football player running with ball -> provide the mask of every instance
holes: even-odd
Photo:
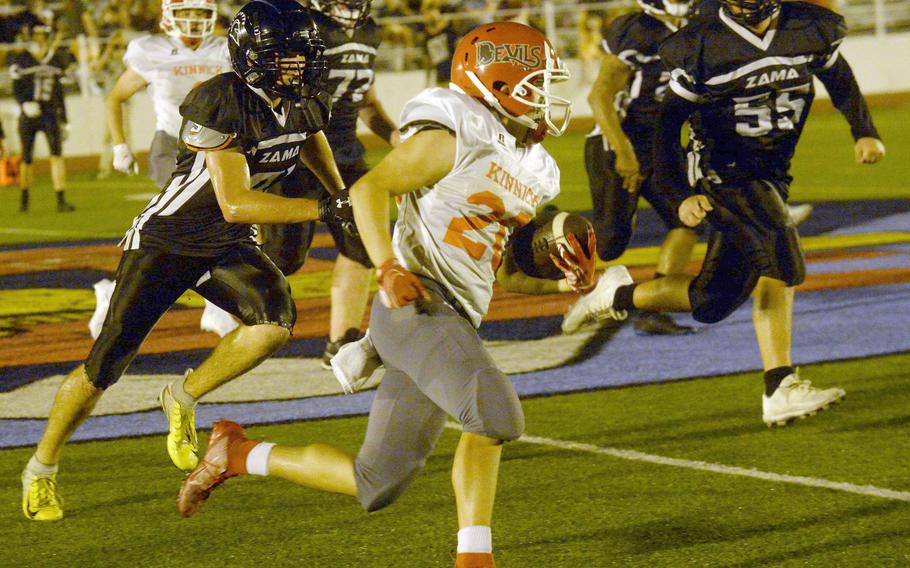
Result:
[[[156,120],[156,129],[148,155],[149,176],[159,188],[164,188],[176,167],[180,144],[179,137],[182,118],[178,107],[194,86],[231,68],[226,38],[213,36],[217,14],[217,3],[213,0],[162,0],[160,26],[165,35],[145,35],[130,41],[123,58],[126,68],[106,98],[106,116],[113,146],[113,165],[116,170],[129,175],[138,174],[138,163],[127,144],[124,127],[123,105],[140,90],[147,88],[152,102]],[[93,338],[99,337],[116,282],[104,279],[95,283],[96,309],[88,325]],[[226,311],[206,301],[201,323],[202,329],[217,332],[222,336],[238,325]]]
[[[253,368],[286,342],[297,317],[287,280],[257,246],[252,224],[304,222],[318,218],[345,223],[353,219],[335,218],[334,200],[331,205],[310,199],[283,198],[260,191],[284,177],[302,162],[319,176],[324,186],[340,193],[344,187],[322,130],[330,113],[330,95],[323,89],[326,69],[322,54],[324,47],[309,11],[292,0],[253,0],[233,19],[229,36],[233,72],[217,75],[192,90],[180,108],[183,120],[178,167],[165,187],[134,220],[124,239],[118,279],[105,323],[85,362],[67,376],[56,395],[42,439],[22,475],[23,511],[27,518],[39,521],[59,520],[63,514],[55,477],[62,449],[73,432],[89,414],[106,389],[121,377],[158,319],[189,288],[225,307],[243,323],[220,341],[206,361],[166,388],[161,397],[169,422],[168,453],[175,466],[188,471],[198,464],[194,413],[196,401],[205,394]]]
[[[554,198],[559,190],[559,171],[554,160],[539,143],[547,135],[562,135],[569,120],[569,102],[552,95],[551,84],[569,77],[552,46],[540,32],[521,24],[496,22],[476,28],[464,37],[453,55],[451,89],[429,88],[408,102],[401,115],[403,142],[350,189],[355,217],[371,261],[378,267],[379,297],[372,304],[370,336],[386,370],[372,407],[365,439],[356,457],[331,446],[284,447],[246,439],[241,426],[232,422],[216,422],[204,460],[185,481],[178,498],[179,513],[188,516],[196,512],[212,490],[229,477],[245,474],[272,475],[309,487],[355,496],[367,511],[379,510],[395,501],[423,467],[450,415],[463,425],[452,471],[459,527],[456,567],[494,567],[490,526],[503,441],[516,440],[525,428],[521,405],[510,380],[493,364],[476,331],[488,307],[497,270],[511,229],[529,223],[538,206]],[[401,199],[393,239],[390,234],[388,204],[391,196]],[[592,284],[595,276],[591,269],[573,283],[581,290]]]
[[[677,208],[680,219],[691,228],[707,220],[712,230],[703,267],[697,276],[677,275],[635,285],[624,267],[612,267],[602,276],[595,290],[576,304],[566,315],[563,330],[574,331],[588,320],[625,315],[628,309],[691,312],[696,320],[709,324],[723,320],[743,304],[753,291],[753,321],[764,370],[763,421],[770,426],[814,414],[845,396],[841,388],[818,389],[799,377],[791,358],[792,317],[795,286],[805,279],[804,257],[795,225],[787,210],[790,162],[814,97],[813,78],[818,76],[852,129],[856,162],[863,164],[877,163],[886,153],[849,64],[838,53],[846,32],[842,16],[808,3],[774,0],[722,0],[717,16],[700,18],[670,37],[661,47],[660,56],[671,75],[670,88],[662,104],[654,155],[657,183],[687,195]],[[693,124],[688,157],[690,181],[685,180],[679,132],[687,118]]]

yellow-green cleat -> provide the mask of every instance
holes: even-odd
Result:
[[[63,518],[62,499],[57,490],[56,475],[44,476],[35,475],[26,469],[21,476],[23,495],[22,506],[24,515],[29,519],[35,521],[57,521]]]
[[[167,439],[167,448],[169,456],[176,467],[185,471],[189,471],[195,468],[198,462],[198,443],[195,425],[195,408],[182,406],[172,395],[171,386],[167,384],[159,395],[160,404],[168,419],[169,431]]]

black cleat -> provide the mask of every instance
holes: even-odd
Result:
[[[338,352],[343,345],[360,340],[363,337],[358,328],[349,328],[341,338],[337,341],[331,341],[327,342],[322,358],[321,366],[325,369],[331,370],[331,360]]]
[[[641,314],[639,318],[634,322],[634,327],[636,334],[641,336],[656,335],[688,335],[696,332],[695,328],[678,324],[672,317],[666,314],[658,313],[652,313],[650,314]]]
[[[75,207],[71,204],[65,201],[57,203],[57,211],[62,213],[71,212],[75,211]]]

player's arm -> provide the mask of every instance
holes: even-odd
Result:
[[[427,298],[426,292],[417,278],[397,263],[392,249],[389,212],[389,197],[410,193],[434,185],[449,173],[454,166],[457,148],[455,135],[448,130],[428,129],[417,133],[395,148],[377,165],[351,187],[350,196],[354,211],[354,216],[361,238],[373,264],[378,267],[377,277],[382,291],[380,298],[388,307],[400,307],[411,303],[422,297]]]
[[[24,72],[21,66],[18,62],[14,61],[9,65],[9,73],[12,80],[13,93],[16,101],[21,105],[26,102],[32,101],[34,87],[31,75]]]
[[[27,70],[23,70],[17,61],[9,66],[9,72],[12,79],[14,97],[19,104],[23,115],[29,118],[35,118],[41,115],[42,110],[39,102],[34,100],[35,91],[34,74]]]
[[[614,104],[617,94],[626,88],[632,75],[632,69],[622,60],[614,55],[607,53],[603,57],[600,69],[588,96],[594,119],[616,153],[616,170],[623,178],[625,188],[630,191],[636,191],[641,181],[638,161],[633,146],[621,127],[621,121]]]
[[[332,195],[344,189],[344,182],[338,169],[330,146],[324,133],[320,131],[308,137],[304,142],[300,157],[305,166],[316,175],[320,182]]]
[[[815,74],[826,88],[834,105],[846,118],[850,126],[855,143],[855,158],[858,163],[875,163],[881,160],[885,154],[885,148],[874,125],[868,105],[861,91],[851,68],[845,59],[835,52],[832,61]]]
[[[380,266],[388,260],[394,258],[391,242],[389,207],[389,198],[419,190],[434,185],[453,169],[456,153],[456,137],[447,130],[432,129],[419,132],[394,149],[374,168],[361,178],[350,189],[355,219],[366,249],[374,266]]]
[[[393,121],[388,115],[376,94],[375,85],[372,85],[365,94],[363,104],[358,115],[360,120],[364,122],[372,132],[393,146],[397,146],[399,142],[399,133],[398,129]]]
[[[697,103],[677,94],[675,90],[668,89],[661,105],[654,140],[654,173],[656,186],[666,188],[677,196],[677,210],[680,218],[688,227],[698,226],[712,208],[705,195],[694,195],[684,174],[686,160],[681,142],[682,130],[684,124],[697,107]]]
[[[107,124],[111,137],[112,145],[117,146],[126,142],[123,118],[123,104],[136,93],[147,86],[146,80],[128,65],[107,96],[105,100]]]
[[[226,221],[230,223],[294,223],[314,220],[319,218],[319,209],[317,200],[298,198],[287,198],[267,193],[251,191],[250,176],[245,154],[239,147],[228,147],[224,149],[205,151],[205,160],[219,206]]]

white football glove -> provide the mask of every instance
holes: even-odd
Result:
[[[39,103],[35,101],[28,101],[22,103],[22,111],[25,116],[29,118],[35,118],[41,115],[41,107]]]
[[[335,356],[331,360],[332,371],[345,393],[350,394],[358,391],[365,386],[375,370],[383,365],[381,358],[373,345],[367,329],[366,335],[360,340],[343,345]]]
[[[138,173],[138,164],[135,158],[132,154],[126,143],[114,145],[113,148],[113,157],[112,164],[115,170],[128,175],[134,175]]]

